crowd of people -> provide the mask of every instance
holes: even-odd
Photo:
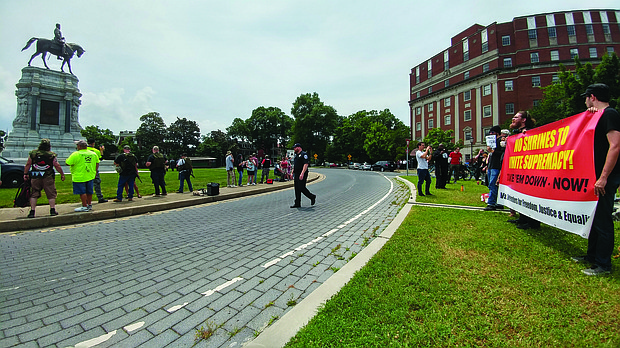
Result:
[[[225,160],[227,175],[227,187],[232,188],[243,186],[243,177],[245,172],[247,176],[246,186],[266,183],[271,181],[269,178],[272,166],[274,177],[279,181],[284,181],[293,180],[291,160],[288,156],[284,156],[280,161],[272,161],[268,154],[261,158],[257,158],[255,152],[245,158],[242,153],[238,153],[235,157],[231,151],[227,151]],[[261,179],[258,181],[259,170],[261,170]]]

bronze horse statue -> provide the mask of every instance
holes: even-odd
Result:
[[[66,43],[66,48],[63,53],[63,47],[58,43],[52,40],[33,37],[28,41],[26,45],[22,50],[23,51],[29,48],[34,41],[37,41],[36,52],[31,57],[27,65],[30,66],[31,62],[37,55],[42,54],[42,59],[46,68],[51,69],[47,66],[45,58],[48,52],[59,57],[63,57],[63,62],[61,66],[61,71],[64,72],[64,68],[65,62],[68,66],[70,72],[73,76],[70,61],[76,51],[77,57],[81,57],[85,50],[80,45],[73,43]]]

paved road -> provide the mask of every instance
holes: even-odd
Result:
[[[365,246],[368,240],[388,226],[408,196],[408,190],[388,174],[345,170],[321,170],[326,179],[308,187],[318,197],[316,206],[310,208],[308,200],[304,198],[301,209],[289,209],[293,199],[292,190],[111,221],[72,226],[45,232],[31,231],[11,236],[0,235],[1,266],[0,285],[0,346],[49,347],[89,346],[148,347],[191,347],[198,329],[208,323],[219,327],[212,337],[199,343],[197,347],[236,347],[252,339],[272,321],[280,317],[314,290]]]

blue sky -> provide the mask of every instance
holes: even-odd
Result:
[[[60,23],[67,41],[80,44],[87,51],[83,56],[72,60],[73,71],[80,80],[79,87],[83,95],[79,114],[81,126],[96,125],[118,131],[138,129],[140,116],[151,111],[159,112],[167,125],[182,117],[197,121],[203,134],[228,127],[236,117],[247,119],[258,106],[276,106],[289,115],[293,101],[301,94],[317,92],[322,100],[345,116],[360,110],[389,110],[408,125],[409,73],[411,68],[449,46],[451,37],[475,23],[486,26],[494,22],[509,22],[515,17],[553,11],[610,8],[618,8],[617,1],[598,1],[588,2],[565,0],[499,2],[495,1],[341,1],[204,1],[190,0],[158,1],[134,0],[80,1],[0,0],[0,30],[3,39],[0,54],[0,129],[10,132],[16,109],[15,85],[34,50],[20,51],[31,37],[53,38],[54,23]],[[47,61],[51,69],[59,70],[61,62],[54,58]],[[38,56],[31,65],[44,67]]]

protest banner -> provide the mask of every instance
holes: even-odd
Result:
[[[499,182],[498,203],[508,207],[544,223],[588,238],[598,199],[594,192],[595,174],[593,153],[594,131],[602,112],[586,112],[542,126],[508,138]]]

